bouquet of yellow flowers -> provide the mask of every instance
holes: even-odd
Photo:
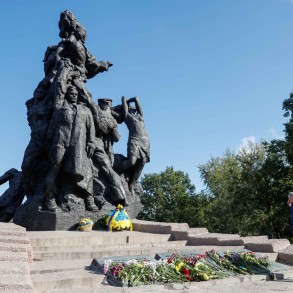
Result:
[[[79,221],[79,225],[78,229],[79,231],[90,232],[92,229],[93,225],[93,221],[89,218],[83,218]]]

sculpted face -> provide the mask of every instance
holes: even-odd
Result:
[[[99,100],[99,105],[102,110],[106,110],[108,108],[112,108],[112,101],[109,99],[102,99],[104,100]]]
[[[77,102],[78,94],[77,90],[75,88],[71,87],[69,88],[68,88],[67,92],[66,97],[69,103],[75,103]]]

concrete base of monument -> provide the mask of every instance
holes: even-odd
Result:
[[[78,210],[67,212],[60,211],[56,212],[41,211],[38,206],[32,204],[28,205],[23,205],[17,209],[13,220],[15,224],[25,227],[29,231],[43,231],[66,230],[77,230],[79,221],[84,217],[92,219],[95,224],[98,220],[98,212],[95,213],[93,212]]]
[[[77,230],[79,221],[83,218],[90,218],[94,223],[93,230],[99,230],[104,229],[103,223],[100,221],[104,216],[109,214],[115,207],[107,202],[96,212],[86,211],[84,205],[77,206],[76,208],[71,208],[68,212],[60,210],[55,212],[51,212],[40,210],[40,206],[37,202],[32,202],[27,204],[22,204],[16,211],[13,220],[14,223],[21,226],[26,228],[28,232],[29,231],[39,231],[72,230]],[[140,211],[140,202],[132,202],[125,208],[130,218],[133,218],[137,216],[137,210]]]

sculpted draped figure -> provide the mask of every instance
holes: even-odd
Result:
[[[59,109],[63,104],[66,87],[69,81],[76,86],[80,93],[86,99],[90,99],[91,95],[85,88],[84,83],[87,79],[92,78],[99,73],[106,71],[113,64],[110,62],[97,62],[95,58],[92,56],[84,45],[86,38],[86,30],[76,19],[70,11],[64,11],[60,16],[59,27],[60,31],[59,36],[63,39],[58,45],[56,50],[55,71],[56,69],[54,103],[55,109]]]
[[[100,73],[107,71],[113,64],[108,61],[97,61],[85,46],[87,34],[85,29],[70,11],[61,12],[58,25],[59,29],[60,42],[56,45],[48,46],[43,59],[45,76],[36,87],[33,97],[26,102],[28,123],[31,129],[31,139],[25,151],[22,166],[22,186],[28,200],[16,210],[14,222],[25,224],[28,229],[44,229],[37,223],[44,212],[56,215],[60,214],[65,222],[65,218],[94,215],[102,217],[119,204],[127,206],[129,215],[134,217],[141,211],[140,196],[142,191],[138,179],[145,163],[149,161],[149,140],[145,130],[143,116],[140,104],[137,98],[127,100],[123,97],[122,104],[113,107],[111,99],[105,98],[98,99],[98,104],[94,102],[91,94],[85,86],[86,81]],[[114,153],[114,144],[120,140],[118,125],[124,122],[128,126],[129,134],[127,157]],[[132,101],[135,105],[135,109],[129,106]],[[64,227],[68,228],[69,224],[65,223]]]
[[[47,177],[45,196],[45,208],[49,211],[54,211],[58,210],[55,199],[58,194],[57,183],[58,175],[63,174],[59,179],[59,185],[67,187],[64,191],[66,199],[71,195],[80,197],[84,199],[86,209],[90,211],[99,211],[94,203],[93,195],[92,169],[90,159],[95,151],[95,130],[93,118],[90,110],[83,104],[78,102],[78,93],[75,87],[68,86],[66,97],[62,107],[53,114],[48,132],[48,137],[50,144],[49,156],[51,167]],[[66,184],[65,178],[68,178],[70,184]]]

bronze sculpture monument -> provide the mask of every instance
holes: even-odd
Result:
[[[122,96],[122,103],[113,107],[111,99],[107,98],[99,99],[97,103],[93,101],[91,94],[85,86],[85,81],[107,70],[112,66],[112,62],[99,62],[90,54],[85,45],[86,37],[86,30],[70,11],[65,11],[60,14],[59,27],[59,35],[61,39],[58,45],[52,45],[47,48],[43,62],[45,76],[37,86],[31,99],[26,102],[28,123],[31,129],[31,139],[25,151],[22,165],[21,184],[22,192],[21,202],[25,194],[28,199],[20,206],[19,199],[12,212],[14,223],[24,226],[29,230],[60,230],[75,229],[77,223],[81,217],[90,217],[95,221],[107,213],[119,204],[125,205],[131,218],[136,217],[141,208],[140,197],[142,190],[138,180],[145,163],[149,162],[149,153],[150,145],[148,136],[145,130],[142,109],[137,97],[127,100]],[[113,144],[119,140],[118,124],[125,123],[129,130],[128,150],[127,157],[113,152]],[[134,109],[130,104],[134,102]]]

